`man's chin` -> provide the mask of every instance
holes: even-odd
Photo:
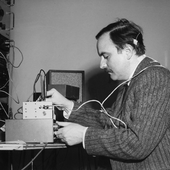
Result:
[[[117,80],[117,77],[114,75],[110,73],[111,74],[109,74],[111,79],[115,81]]]

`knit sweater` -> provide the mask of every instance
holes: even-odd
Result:
[[[111,164],[113,170],[170,170],[170,72],[163,67],[153,66],[160,64],[147,57],[142,60],[135,71],[134,75],[138,75],[131,79],[125,95],[124,96],[120,87],[119,92],[116,100],[111,107],[106,109],[109,114],[120,119],[125,123],[127,127],[119,121],[112,119],[112,120],[117,126],[117,128],[113,126],[108,116],[104,113],[86,106],[81,107],[78,111],[73,111],[70,116],[69,120],[80,124],[88,128],[85,135],[85,148],[88,154],[93,155],[99,155],[109,157]],[[78,108],[79,104],[75,102],[74,109]],[[139,72],[144,69],[146,69],[140,73]],[[124,100],[122,102],[122,95]]]

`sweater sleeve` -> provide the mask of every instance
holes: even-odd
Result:
[[[84,106],[80,107],[80,104],[76,103],[74,103],[74,107],[72,113],[70,114],[69,121],[73,122],[78,123],[87,127],[93,127],[99,129],[103,129],[106,125],[108,126],[112,126],[111,123],[110,119],[105,115],[107,114],[105,114],[100,110],[96,110],[88,106]]]

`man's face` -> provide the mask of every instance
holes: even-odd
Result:
[[[101,69],[106,69],[106,70],[110,76],[112,80],[124,80],[128,79],[128,72],[129,64],[128,62],[126,53],[124,49],[120,51],[118,51],[116,47],[110,38],[109,34],[107,33],[105,33],[98,39],[97,44],[97,48],[99,56],[101,57],[100,66]]]

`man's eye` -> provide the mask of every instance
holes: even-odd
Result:
[[[104,60],[105,59],[108,59],[109,56],[107,55],[103,55]]]

